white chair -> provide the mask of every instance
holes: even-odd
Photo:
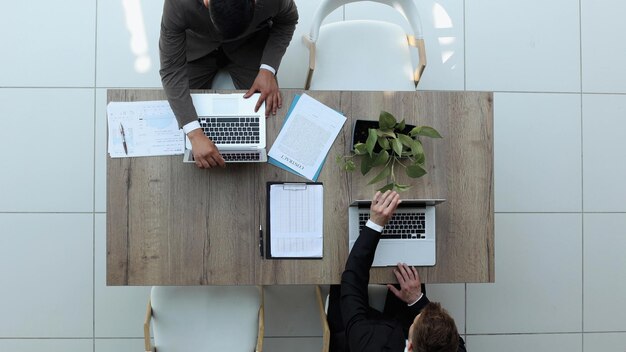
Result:
[[[371,0],[393,7],[406,19],[412,29],[413,34],[406,34],[399,25],[383,21],[361,20],[341,21],[325,25],[321,25],[325,17],[340,6],[361,0],[322,0],[313,20],[309,34],[303,36],[303,41],[309,50],[309,71],[304,89],[330,90],[415,90],[426,65],[426,55],[420,17],[413,0]],[[418,58],[417,68],[413,67],[411,56],[411,47],[417,48]]]
[[[212,89],[221,90],[234,90],[236,89],[230,75],[226,70],[222,69],[220,69],[217,73],[213,80],[212,85]]]
[[[262,352],[264,323],[263,288],[255,286],[156,286],[152,288],[144,326],[145,350],[153,352],[229,351]],[[154,349],[151,344],[150,331],[152,325],[154,340]]]
[[[324,295],[327,297],[324,303],[322,296],[322,289],[318,284],[315,288],[316,292],[316,300],[319,312],[322,330],[322,352],[328,352],[330,345],[330,330],[327,319],[328,303],[328,286],[325,287],[325,291]]]

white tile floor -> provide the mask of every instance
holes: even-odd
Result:
[[[583,99],[583,116],[582,127],[585,132],[583,136],[583,174],[584,212],[626,212],[626,185],[623,181],[626,173],[626,165],[623,161],[626,157],[626,150],[623,145],[626,138],[626,96],[613,94],[584,94]]]
[[[4,3],[0,19],[0,43],[4,53],[0,57],[1,87],[92,87],[94,83],[94,62],[96,51],[95,35],[96,1],[69,0],[63,2],[62,6],[49,2],[44,3],[22,2]]]
[[[626,247],[626,237],[623,232],[626,227],[626,214],[585,214],[584,221],[584,259],[583,274],[585,279],[584,284],[584,297],[583,301],[584,327],[585,331],[626,331],[626,306],[623,301],[626,296],[626,282],[623,278],[626,265],[626,257],[623,252]]]
[[[620,18],[626,7],[622,1],[427,0],[418,2],[430,61],[419,89],[448,90],[486,90],[495,92],[495,132],[496,283],[488,284],[429,285],[429,297],[441,301],[456,320],[470,351],[626,351],[626,285],[623,279],[626,268],[626,183],[626,118],[626,48],[621,36],[626,26]],[[119,0],[115,1],[69,0],[62,5],[42,2],[9,2],[0,13],[0,130],[2,170],[0,184],[0,351],[132,352],[143,349],[141,325],[149,288],[105,287],[105,257],[106,165],[105,117],[106,87],[160,88],[157,40],[163,1]],[[305,287],[268,289],[266,351],[319,350],[321,333],[310,290]],[[297,0],[301,18],[278,75],[282,88],[302,88],[309,58],[300,36],[308,32],[318,0]],[[357,18],[399,18],[384,6],[370,3],[349,6],[334,13],[329,21]]]
[[[496,214],[495,275],[497,281],[493,284],[467,284],[467,308],[466,333],[471,334],[510,333],[547,333],[580,331],[582,324],[582,277],[579,272],[582,259],[582,219],[581,214],[519,213],[517,214]]]
[[[592,0],[580,0],[581,10],[581,31],[582,53],[582,83],[584,92],[605,93],[626,93],[626,67],[621,64],[626,50],[626,41],[622,40],[622,34],[626,28],[626,24],[622,19],[622,15],[626,10],[626,3],[619,0],[596,1]]]
[[[465,2],[465,52],[466,86],[468,90],[506,91],[573,92],[580,91],[580,29],[579,6],[577,1],[565,0],[546,1],[536,0],[505,0],[501,1],[475,0]]]
[[[495,212],[580,212],[582,208],[581,181],[582,176],[581,161],[581,99],[579,94],[517,93],[496,93],[494,97],[494,154]]]

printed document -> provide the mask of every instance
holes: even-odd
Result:
[[[270,151],[269,156],[294,171],[308,179],[313,180],[316,174],[321,167],[333,143],[346,120],[343,115],[307,95],[303,94],[298,101],[286,120]]]
[[[108,129],[108,152],[112,158],[166,155],[176,155],[184,153],[184,133],[178,126],[176,119],[167,101],[142,101],[140,102],[110,102],[107,107]]]
[[[323,254],[323,184],[286,183],[284,184],[272,184],[269,188],[269,211],[270,217],[268,239],[270,243],[269,257],[278,257],[293,258],[298,257],[321,258]]]

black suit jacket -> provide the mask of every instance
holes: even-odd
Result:
[[[380,239],[380,233],[364,226],[350,253],[341,282],[341,313],[346,331],[347,338],[350,351],[356,352],[379,351],[404,351],[407,337],[403,331],[403,327],[410,326],[416,316],[429,302],[428,298],[424,296],[414,305],[400,311],[398,315],[392,319],[373,318],[368,312],[370,311],[367,293],[367,287],[369,283],[369,274],[377,245]],[[459,351],[465,351],[464,341],[459,337]]]

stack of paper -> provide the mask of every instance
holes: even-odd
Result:
[[[167,101],[144,101],[142,102],[110,102],[107,107],[108,129],[108,152],[112,158],[166,155],[176,155],[184,153],[184,133],[179,128],[174,115]]]
[[[344,116],[332,109],[307,95],[303,94],[295,97],[281,130],[269,153],[269,163],[287,170],[310,180],[316,181],[323,165],[328,152],[346,120]]]

